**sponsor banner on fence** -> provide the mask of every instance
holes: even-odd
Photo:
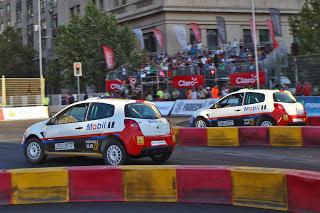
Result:
[[[194,112],[203,107],[206,106],[206,101],[205,99],[201,99],[199,100],[177,100],[175,103],[175,104],[171,113],[171,115],[180,115],[191,116]]]
[[[320,115],[320,97],[318,96],[300,96],[302,97],[297,97],[297,101],[298,101],[303,104],[308,117],[319,117]]]
[[[175,103],[175,101],[166,101],[162,102],[153,102],[157,107],[163,116],[168,116],[170,113]]]
[[[49,117],[48,112],[48,107],[44,106],[35,106],[33,107],[24,107],[6,108],[2,108],[3,116],[4,120],[19,120],[36,119],[47,118]]]
[[[218,102],[219,100],[220,99],[216,99],[210,98],[211,99],[206,99],[206,103],[205,106],[209,106],[214,104]]]
[[[256,86],[257,82],[257,77],[256,72],[240,72],[236,73],[230,74],[230,85],[233,86]],[[266,83],[266,79],[265,72],[261,71],[259,73],[259,77],[260,85],[264,85]]]
[[[106,91],[110,92],[114,92],[118,91],[122,89],[122,81],[120,80],[106,80],[105,83]]]
[[[191,76],[177,76],[173,78],[172,83],[174,88],[182,88],[187,89],[194,88],[200,86],[204,86],[204,76],[202,75],[195,75]]]

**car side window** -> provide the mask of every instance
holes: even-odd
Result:
[[[244,105],[248,105],[253,104],[260,103],[265,101],[265,95],[260,93],[247,92],[245,96],[245,98]]]
[[[102,103],[92,103],[90,107],[87,120],[89,121],[94,120],[96,120],[108,118],[113,116],[114,114],[115,108],[113,105]]]
[[[71,123],[84,122],[85,120],[87,110],[88,106],[87,104],[80,104],[71,107],[56,117],[56,124],[66,124]]]
[[[236,93],[238,94],[231,95],[222,100],[218,103],[218,108],[233,107],[237,106],[241,106],[243,101],[244,95],[243,93]]]

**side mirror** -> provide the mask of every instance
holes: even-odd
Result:
[[[218,107],[218,103],[215,103],[215,105],[214,103],[210,109],[217,109]]]
[[[56,118],[54,117],[52,117],[48,122],[46,125],[55,125],[56,123]]]

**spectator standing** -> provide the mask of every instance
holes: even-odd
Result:
[[[304,96],[308,96],[312,95],[312,85],[308,82],[306,82],[303,87],[303,94]]]
[[[215,85],[211,90],[211,94],[212,98],[219,98],[219,95],[220,91],[218,85]]]
[[[198,93],[195,88],[193,88],[191,94],[191,99],[194,100],[198,99]]]
[[[74,97],[70,92],[68,95],[69,104],[73,104],[75,101]]]
[[[164,98],[164,93],[161,88],[159,88],[156,94],[157,98],[158,101],[162,101]]]
[[[297,82],[296,86],[296,90],[295,95],[298,96],[302,96],[303,94],[303,87],[300,82]]]
[[[84,100],[87,100],[88,99],[88,95],[89,94],[85,93],[84,98]]]
[[[180,95],[180,94],[179,90],[175,88],[172,92],[172,99],[175,100],[179,99]]]

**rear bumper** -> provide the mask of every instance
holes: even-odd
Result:
[[[135,157],[149,156],[153,154],[157,154],[157,152],[162,152],[167,149],[173,150],[175,146],[175,140],[174,135],[172,132],[171,134],[159,136],[145,136],[141,135],[133,136],[130,141],[126,143],[126,149],[128,154],[133,156],[133,157],[137,156]]]
[[[134,157],[140,158],[141,157],[145,157],[155,155],[159,155],[163,153],[170,152],[172,152],[174,148],[169,146],[165,146],[161,147],[156,147],[144,148],[141,153],[137,156]]]
[[[277,125],[282,126],[303,126],[307,124],[308,122],[308,120],[306,114],[302,114],[304,115],[283,115],[280,120],[281,121],[278,121]]]

